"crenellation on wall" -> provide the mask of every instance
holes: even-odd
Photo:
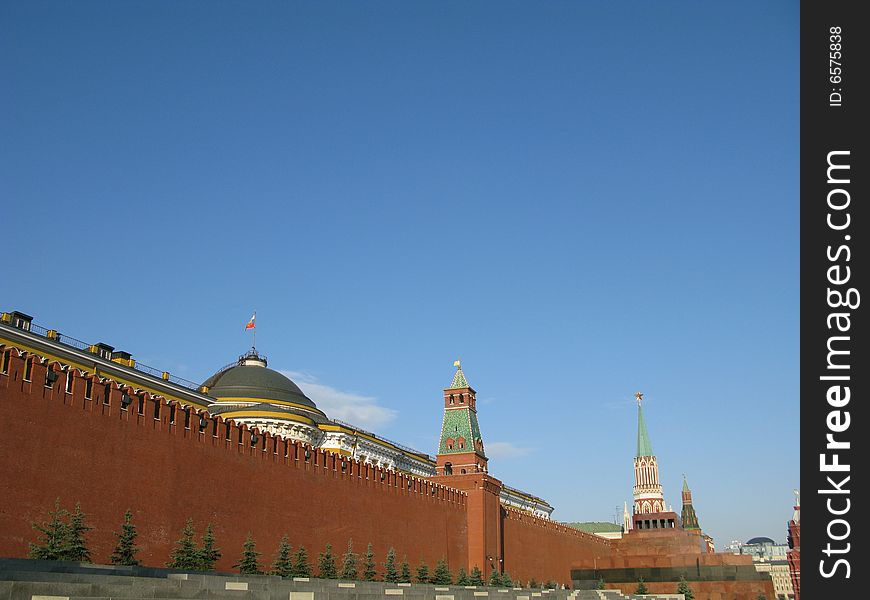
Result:
[[[132,419],[136,426],[149,428],[157,432],[183,436],[195,443],[204,443],[245,454],[252,459],[268,460],[297,468],[302,464],[312,467],[307,472],[344,479],[348,482],[377,474],[374,480],[384,488],[394,487],[406,493],[464,507],[465,494],[455,490],[450,494],[443,493],[444,486],[438,486],[418,477],[377,467],[373,470],[362,461],[275,434],[209,414],[207,410],[145,390],[67,365],[61,362],[12,347],[14,351],[9,366],[9,379],[14,380],[16,374],[23,372],[25,362],[32,359],[31,378],[26,382],[22,380],[22,392],[32,395],[35,390],[41,389],[43,398],[53,402],[60,399],[62,404],[77,407],[97,417],[119,417],[129,423]],[[59,376],[52,387],[37,384],[45,381],[47,369],[64,372],[68,369],[74,370],[73,392],[66,394],[64,378]],[[126,410],[121,408],[121,395],[128,393],[132,401]],[[110,386],[109,404],[103,402],[103,386]],[[85,398],[86,381],[92,381],[91,398]],[[184,411],[190,411],[190,426],[184,427]],[[199,431],[200,418],[205,418],[207,423],[204,431]],[[171,407],[176,407],[175,422],[170,424]],[[259,436],[256,447],[250,443],[253,435]],[[312,455],[308,461],[303,458],[306,449]],[[299,458],[278,461],[274,458],[288,459],[290,453]],[[229,441],[223,431],[229,425]],[[289,449],[282,453],[277,450],[283,445]],[[138,407],[140,400],[144,408],[140,414]],[[242,442],[237,442],[240,433]],[[386,475],[382,480],[380,474]]]
[[[527,512],[522,511],[509,507],[503,505],[506,519],[511,519],[545,529],[581,539],[585,541],[600,545],[605,548],[609,549],[613,549],[613,544],[610,540],[577,529],[552,520],[542,518]]]

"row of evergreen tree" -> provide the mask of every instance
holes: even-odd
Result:
[[[85,516],[78,503],[73,512],[61,508],[59,498],[47,521],[41,524],[33,523],[33,527],[39,534],[37,542],[30,544],[30,557],[34,559],[91,562],[85,534],[93,528],[85,524]],[[261,553],[256,550],[256,542],[249,533],[244,545],[240,561],[234,566],[242,574],[259,574],[266,573],[287,577],[314,577],[306,548],[301,545],[294,554],[287,535],[282,536],[270,570],[261,564]],[[222,555],[216,541],[212,524],[208,523],[198,545],[192,518],[188,519],[166,565],[177,570],[211,571]],[[377,581],[379,575],[371,543],[361,558],[355,551],[350,539],[339,571],[331,544],[326,544],[325,551],[319,554],[317,576],[321,578],[370,581]],[[431,573],[428,565],[423,561],[416,567],[414,581],[421,583],[510,587],[521,583],[514,582],[508,574],[492,570],[488,580],[484,580],[482,571],[476,565],[469,574],[461,567],[455,578],[445,559],[440,559]],[[134,544],[138,534],[132,520],[133,514],[128,509],[119,532],[113,532],[118,541],[110,559],[112,564],[133,566],[141,564],[136,557],[139,548]],[[412,582],[411,568],[406,559],[399,565],[395,549],[390,547],[383,565],[382,581],[395,583]],[[528,583],[531,588],[546,587],[557,588],[556,582],[549,581],[543,586],[533,579]]]

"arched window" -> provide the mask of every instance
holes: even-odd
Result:
[[[447,450],[453,450],[454,446],[454,442],[453,438],[447,438],[447,439],[445,443]]]
[[[445,475],[452,475],[452,463],[448,462],[444,464],[444,469]]]
[[[460,450],[465,448],[465,438],[461,437],[460,437],[456,440],[457,444],[459,450],[460,448]]]

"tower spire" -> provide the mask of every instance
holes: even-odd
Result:
[[[457,369],[449,389],[454,389],[465,388],[470,387],[463,372],[461,366],[461,360],[457,359],[454,363],[454,365]]]
[[[457,475],[487,471],[487,461],[476,411],[476,392],[469,384],[461,367],[461,363],[458,359],[453,363],[457,370],[449,387],[444,389],[444,416],[440,441],[436,462],[436,470],[439,475]]]
[[[681,513],[682,527],[687,530],[700,530],[699,522],[692,501],[692,494],[688,486],[685,474],[683,474],[682,499],[683,504]]]
[[[637,454],[634,460],[635,484],[633,489],[634,505],[633,515],[649,514],[667,512],[659,479],[657,459],[652,450],[642,408],[643,393],[637,392],[635,396],[638,408]]]
[[[637,449],[637,453],[636,456],[653,456],[653,452],[646,425],[642,407],[643,393],[637,392],[635,395],[637,401],[638,411]]]

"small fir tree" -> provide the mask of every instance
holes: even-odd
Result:
[[[399,575],[396,569],[395,559],[396,557],[395,548],[389,548],[384,566],[385,567],[384,582],[395,583],[399,582]]]
[[[291,577],[294,571],[292,559],[292,548],[288,540],[286,533],[280,540],[275,559],[272,568],[272,574],[282,577]]]
[[[114,532],[114,535],[119,539],[109,561],[114,565],[134,566],[140,564],[135,555],[139,549],[135,544],[135,540],[138,534],[135,525],[132,524],[132,512],[128,509],[124,516],[124,522],[121,527],[121,533]]]
[[[71,515],[69,526],[67,529],[67,540],[65,546],[65,555],[64,560],[83,562],[90,562],[90,555],[85,537],[85,533],[93,529],[85,523],[85,516],[81,509],[80,503],[76,503],[74,514]]]
[[[640,595],[648,594],[648,589],[642,577],[638,579],[638,584],[634,594]]]
[[[363,581],[375,581],[377,576],[376,564],[374,559],[374,555],[371,542],[369,543],[363,559]]]
[[[182,532],[182,536],[175,542],[176,546],[170,555],[170,561],[166,563],[169,568],[185,570],[197,570],[201,564],[200,554],[196,547],[194,540],[195,532],[193,525],[193,520],[189,518]]]
[[[337,572],[335,558],[332,553],[332,549],[331,544],[326,544],[325,551],[319,555],[318,563],[319,575],[320,578],[331,579],[337,579]]]
[[[260,553],[255,550],[255,542],[250,533],[249,533],[243,546],[243,551],[241,559],[238,564],[234,566],[239,568],[239,573],[243,575],[258,575],[263,573],[260,567],[259,560]]]
[[[63,560],[64,552],[66,544],[68,525],[65,521],[68,517],[68,511],[60,507],[59,497],[55,502],[55,510],[49,512],[49,521],[41,524],[32,523],[32,527],[41,534],[36,543],[29,543],[29,558],[44,560]]]
[[[431,582],[437,585],[451,585],[453,582],[453,577],[446,560],[442,558],[438,562],[434,571]]]
[[[605,588],[605,582],[603,578],[601,576],[598,581],[597,588],[597,589],[602,590],[606,589]]]
[[[552,580],[548,580],[545,586],[548,589],[557,589],[559,584],[556,581]]]
[[[403,583],[411,583],[411,573],[410,566],[406,558],[402,563],[400,569],[399,581]]]
[[[763,593],[759,593],[756,600],[767,600],[766,597],[767,596]]]
[[[513,587],[513,582],[511,578],[507,572],[506,572],[502,574],[501,583],[501,585],[508,588]]]
[[[501,576],[496,569],[492,569],[491,572],[488,583],[489,586],[501,586]]]
[[[537,582],[535,578],[532,578],[529,582],[529,588],[534,589],[535,589],[539,588],[540,584]]]
[[[311,565],[309,564],[307,552],[304,546],[300,546],[294,558],[292,577],[306,578],[311,576]]]
[[[469,580],[470,582],[468,575],[465,570],[464,567],[460,567],[457,574],[456,585],[463,586],[470,585]]]
[[[472,570],[470,574],[469,581],[470,581],[469,585],[481,586],[484,585],[482,574],[481,570],[475,565]]]
[[[683,594],[685,600],[694,600],[694,594],[692,590],[684,576],[681,576],[679,582],[677,589],[677,594]]]
[[[214,566],[221,556],[220,549],[215,546],[215,538],[212,525],[209,523],[202,538],[202,546],[199,552],[199,570],[213,570]]]
[[[353,580],[357,579],[358,574],[357,563],[357,554],[353,552],[353,540],[349,538],[347,550],[343,557],[343,564],[340,579]]]
[[[429,583],[429,567],[422,559],[419,565],[416,570],[416,579],[418,583]]]

